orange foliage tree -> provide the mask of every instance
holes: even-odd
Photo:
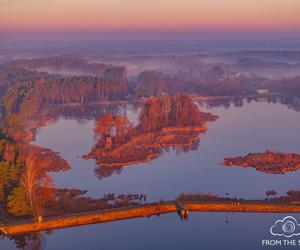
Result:
[[[39,168],[37,158],[35,155],[30,155],[25,159],[26,167],[24,171],[21,176],[20,183],[21,187],[24,189],[29,206],[32,208],[34,215],[36,221],[38,222],[44,217],[45,207],[47,203],[54,199],[54,184],[51,178],[45,172],[44,168]]]

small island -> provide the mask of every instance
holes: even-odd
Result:
[[[98,166],[105,167],[121,167],[150,161],[156,158],[169,148],[175,148],[180,152],[184,152],[197,147],[197,142],[199,142],[199,135],[207,130],[206,122],[211,121],[215,121],[218,117],[209,113],[201,112],[196,105],[188,96],[182,94],[178,94],[173,96],[164,95],[160,97],[153,97],[147,100],[141,110],[139,117],[139,122],[137,126],[133,126],[126,117],[107,115],[97,119],[94,130],[95,134],[99,139],[89,154],[83,156],[84,159],[95,159]]]
[[[223,165],[228,166],[235,166],[246,167],[244,168],[250,167],[254,168],[258,171],[264,172],[270,174],[283,174],[287,172],[297,171],[300,167],[300,154],[292,153],[283,153],[271,151],[267,151],[263,153],[250,153],[246,156],[230,157],[224,159]]]

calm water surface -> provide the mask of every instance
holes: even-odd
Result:
[[[87,189],[90,196],[97,197],[113,192],[117,194],[137,193],[147,194],[147,202],[172,199],[183,193],[211,193],[223,196],[228,192],[231,197],[256,198],[264,198],[266,189],[276,189],[279,194],[285,194],[288,190],[300,188],[298,171],[281,175],[272,175],[258,172],[251,168],[227,167],[221,165],[222,161],[225,157],[243,155],[253,152],[261,152],[269,149],[284,152],[300,152],[299,128],[300,120],[300,113],[288,108],[280,103],[275,104],[264,102],[244,102],[241,108],[232,105],[228,108],[222,107],[208,108],[201,104],[201,109],[220,116],[218,120],[208,124],[208,131],[202,135],[199,146],[196,150],[177,155],[174,149],[149,163],[124,167],[121,172],[100,180],[94,174],[95,164],[93,160],[86,161],[79,157],[84,154],[88,153],[95,142],[93,133],[94,119],[82,120],[68,119],[61,117],[55,122],[45,127],[39,129],[34,143],[52,149],[57,152],[70,163],[72,168],[69,172],[52,174],[57,187],[62,187]],[[46,249],[224,249],[261,249],[261,239],[272,239],[269,230],[275,220],[283,218],[284,214],[229,214],[229,223],[225,223],[227,213],[192,213],[188,222],[181,222],[176,214],[165,215],[148,219],[138,219],[59,230],[45,236],[45,242]],[[7,239],[0,241],[0,249],[15,249],[12,242]],[[125,112],[133,122],[137,119],[137,113],[129,109]]]
[[[188,221],[181,222],[176,214],[172,214],[164,215],[159,217],[135,219],[104,224],[98,224],[58,230],[43,235],[45,249],[54,250],[65,250],[69,249],[78,250],[84,249],[88,250],[109,249],[155,250],[162,249],[172,250],[177,249],[195,250],[202,249],[235,249],[237,250],[270,249],[274,248],[262,246],[262,240],[271,240],[278,239],[270,234],[269,230],[276,220],[283,218],[287,214],[245,214],[237,213],[228,215],[229,223],[225,223],[226,217],[226,213],[192,213]],[[5,250],[15,249],[13,242],[6,239],[0,242],[1,249]],[[293,247],[287,247],[281,246],[274,249],[293,249]]]
[[[225,157],[243,155],[253,152],[261,152],[269,149],[284,152],[300,152],[299,128],[300,120],[300,113],[288,108],[281,104],[273,104],[265,102],[244,102],[243,107],[236,107],[232,105],[228,108],[221,107],[208,109],[204,107],[200,109],[216,114],[220,117],[217,121],[208,124],[208,130],[205,134],[201,135],[200,144],[197,150],[177,155],[174,149],[151,162],[124,167],[120,174],[116,174],[98,181],[94,173],[95,165],[93,160],[88,161],[81,159],[81,155],[88,153],[95,142],[93,134],[94,120],[79,121],[61,118],[47,127],[41,128],[38,132],[35,143],[54,150],[69,162],[73,169],[67,172],[54,174],[55,184],[60,187],[87,189],[90,196],[96,197],[110,192],[121,193],[146,193],[148,201],[156,201],[160,199],[175,199],[181,192],[193,193],[197,192],[218,194],[222,196],[227,192],[232,196],[248,198],[263,198],[267,189],[274,189],[283,194],[290,189],[300,188],[299,182],[299,172],[286,173],[285,175],[272,175],[259,172],[251,168],[227,167],[221,165],[222,161]],[[127,111],[132,121],[136,119],[136,114]]]

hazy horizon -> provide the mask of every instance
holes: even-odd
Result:
[[[287,0],[283,1],[273,0],[246,0],[242,1],[236,0],[188,0],[184,2],[168,0],[139,1],[135,0],[103,0],[99,1],[93,0],[82,1],[60,0],[0,0],[0,32],[42,32],[84,32],[117,33],[123,34],[130,33],[156,33],[160,34],[167,33],[223,33],[254,33],[266,34],[287,33],[292,34],[300,31],[300,20],[297,16],[300,12],[300,2],[296,0]]]

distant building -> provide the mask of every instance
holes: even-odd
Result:
[[[267,89],[257,89],[257,94],[261,95],[265,95],[269,94],[269,90]]]

